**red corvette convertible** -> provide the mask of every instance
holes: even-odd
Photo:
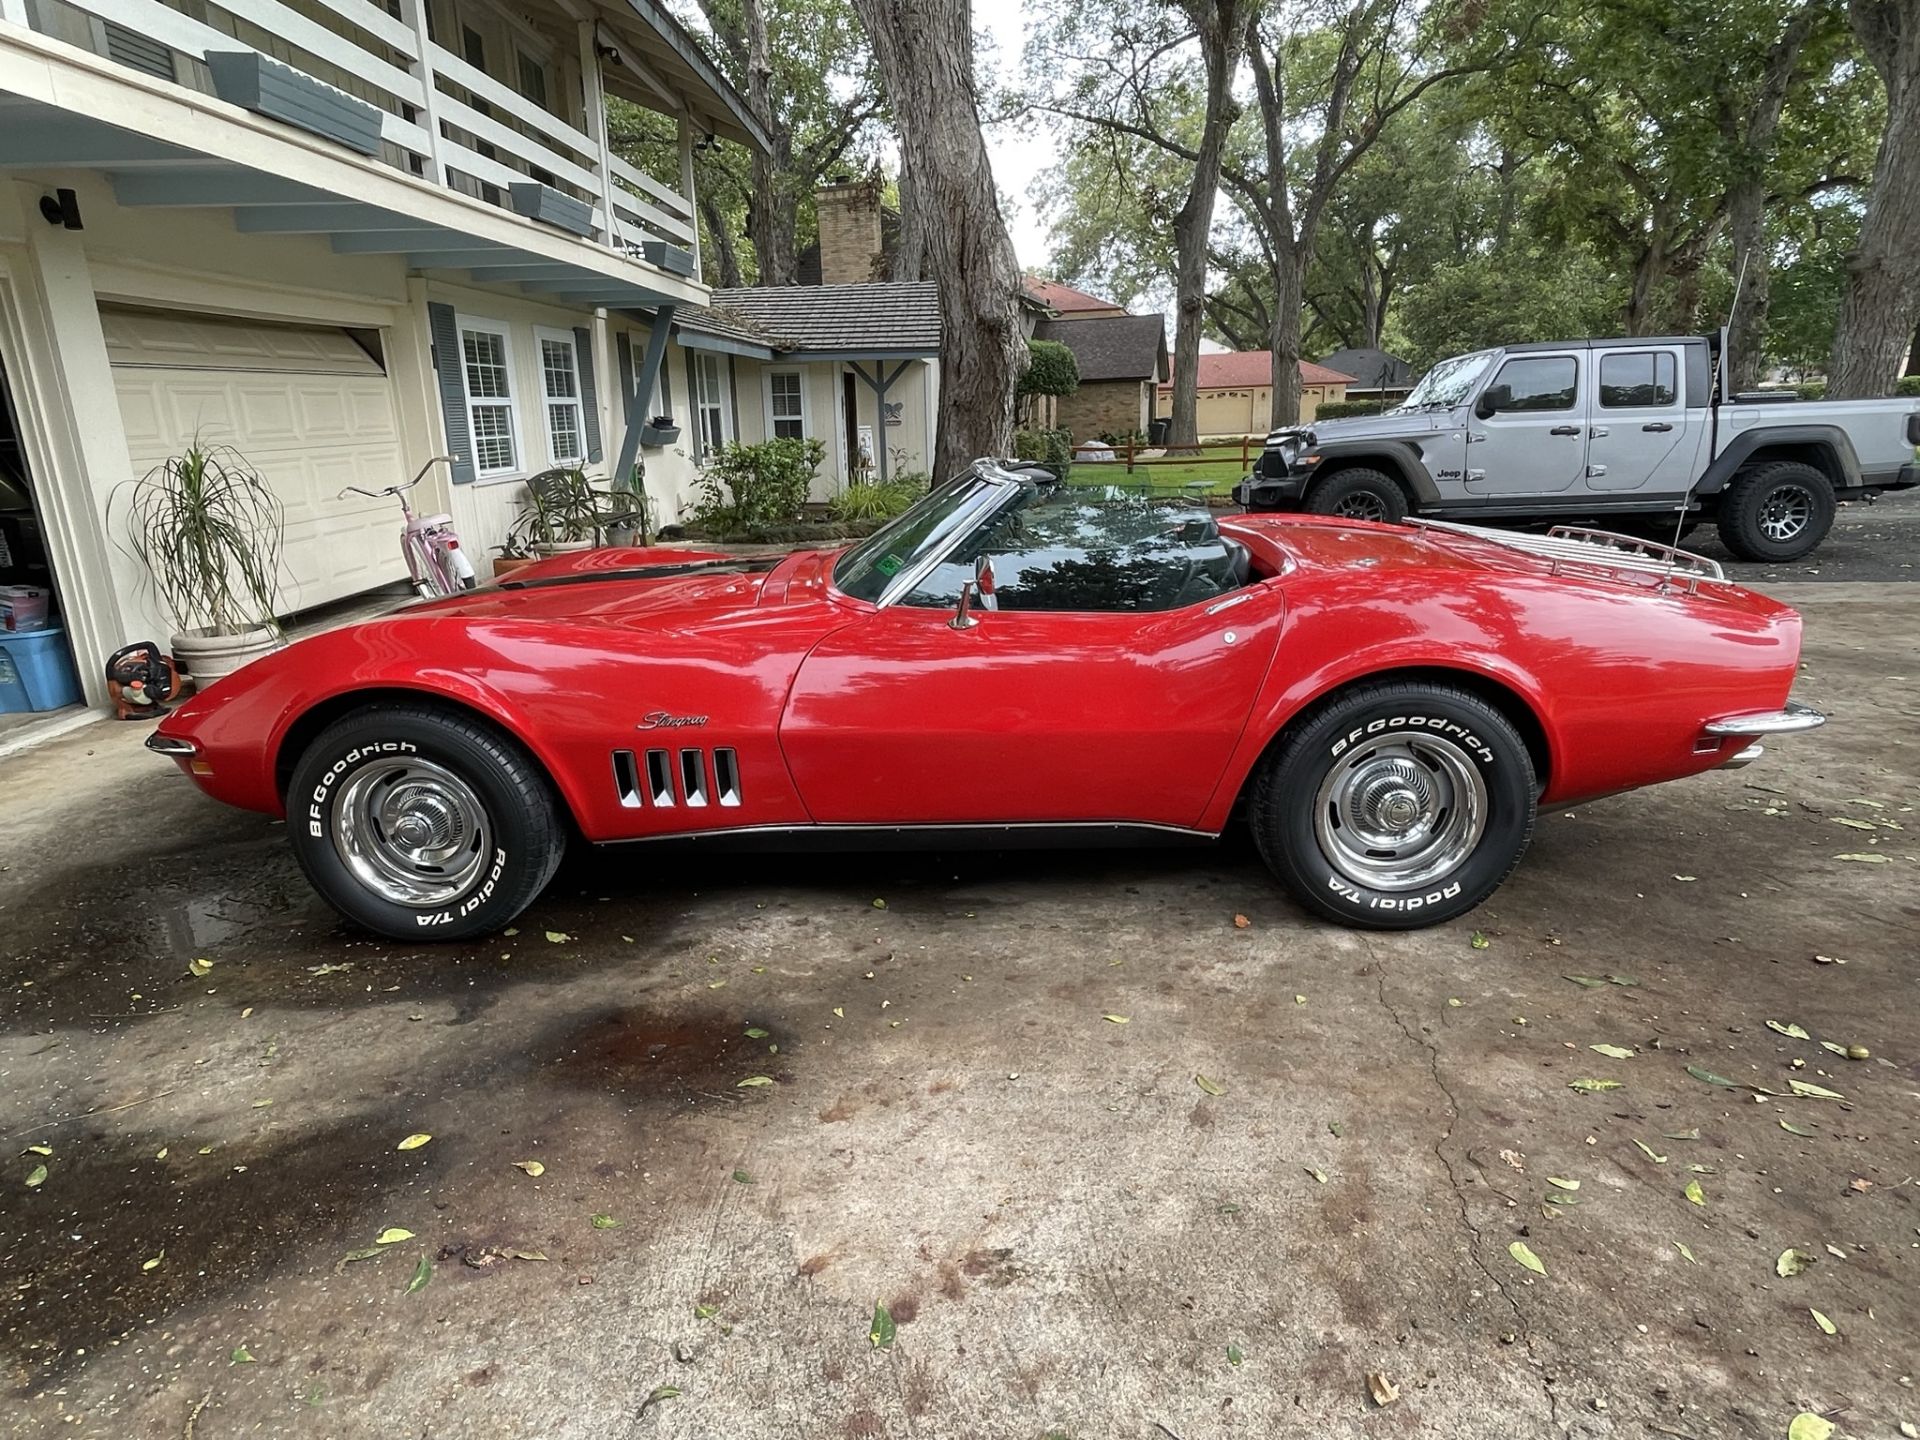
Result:
[[[1272,870],[1309,910],[1348,924],[1398,930],[1452,919],[1485,900],[1523,855],[1539,804],[1560,805],[1752,760],[1759,735],[1813,728],[1824,717],[1789,701],[1801,634],[1796,612],[1726,582],[1713,561],[1622,537],[1568,529],[1530,537],[1431,523],[1395,526],[1326,517],[1215,514],[1200,506],[1058,483],[1046,474],[981,461],[855,547],[761,561],[667,549],[599,550],[524,567],[502,584],[306,639],[209,688],[165,720],[150,741],[218,800],[287,818],[299,861],[317,889],[348,918],[388,936],[468,938],[510,923],[549,882],[571,831],[593,842],[772,837],[802,845],[830,831],[870,837],[1077,844],[1123,837],[1210,839],[1244,818]]]

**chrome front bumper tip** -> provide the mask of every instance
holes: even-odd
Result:
[[[197,754],[197,747],[192,741],[155,732],[147,737],[144,743],[145,747],[153,752],[171,757],[184,758]]]
[[[1827,716],[1807,705],[1789,701],[1782,710],[1733,716],[1708,722],[1704,727],[1705,734],[1716,736],[1752,736],[1797,733],[1818,728],[1826,723]]]
[[[1724,770],[1734,770],[1744,768],[1762,757],[1765,752],[1764,747],[1756,742],[1745,747],[1725,760],[1716,768]]]

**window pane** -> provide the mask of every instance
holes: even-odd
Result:
[[[574,398],[578,394],[574,350],[571,343],[542,338],[542,359],[545,393],[549,399]]]
[[[1605,354],[1600,363],[1600,404],[1615,408],[1667,406],[1676,400],[1675,359],[1670,353]]]
[[[774,438],[789,439],[805,439],[803,423],[797,418],[783,418],[776,416],[773,424]]]
[[[1571,356],[1509,359],[1490,388],[1498,411],[1554,411],[1572,408],[1575,402],[1577,371],[1576,361]]]
[[[551,454],[556,462],[577,462],[583,458],[578,407],[572,404],[548,404],[547,410]]]
[[[478,470],[490,472],[515,469],[515,461],[510,410],[506,405],[477,405],[472,408],[471,421]]]
[[[778,418],[799,418],[802,412],[801,377],[796,373],[774,373],[769,380],[773,415]]]
[[[508,399],[510,394],[504,337],[488,332],[462,331],[462,337],[468,393],[474,399]]]

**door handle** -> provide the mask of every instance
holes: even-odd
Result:
[[[1488,437],[1484,434],[1467,433],[1466,438],[1466,444],[1479,443],[1485,441]]]
[[[1671,431],[1674,427],[1668,422],[1654,422],[1643,425],[1643,431],[1663,433]]]
[[[1590,429],[1589,434],[1591,438],[1605,438],[1611,433],[1607,427],[1599,427],[1597,426]]]
[[[1595,464],[1587,466],[1587,472],[1590,477],[1601,477],[1606,475],[1608,471],[1608,467],[1604,464]]]
[[[1580,434],[1580,426],[1559,426],[1551,429],[1548,433],[1553,436],[1576,436]]]

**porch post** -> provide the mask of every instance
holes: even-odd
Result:
[[[703,282],[701,236],[695,184],[693,123],[691,113],[683,109],[677,117],[677,130],[681,175],[681,190],[688,209],[691,238],[690,243],[696,282]]]
[[[430,36],[426,13],[426,0],[400,0],[401,19],[413,30],[419,58],[416,63],[416,72],[422,84],[424,105],[419,117],[419,122],[427,137],[428,151],[428,177],[437,185],[446,185],[447,179],[440,149],[441,140],[437,115],[437,89],[432,54],[433,42]]]
[[[645,410],[663,361],[675,308],[663,305],[655,311],[651,322],[648,346],[640,371],[626,388],[624,411],[625,419],[621,446],[612,477],[616,485],[627,486],[639,449],[641,429],[647,418]]]
[[[596,43],[594,22],[582,19],[577,26],[584,106],[585,131],[595,144],[605,226],[605,242],[609,249],[622,251],[615,208],[616,183],[612,170],[602,69]]]
[[[884,483],[888,477],[888,459],[885,430],[885,399],[892,386],[913,362],[909,360],[903,360],[889,372],[885,368],[885,362],[876,360],[874,373],[870,375],[859,362],[852,362],[852,368],[873,391],[876,398],[876,459],[880,481]]]

